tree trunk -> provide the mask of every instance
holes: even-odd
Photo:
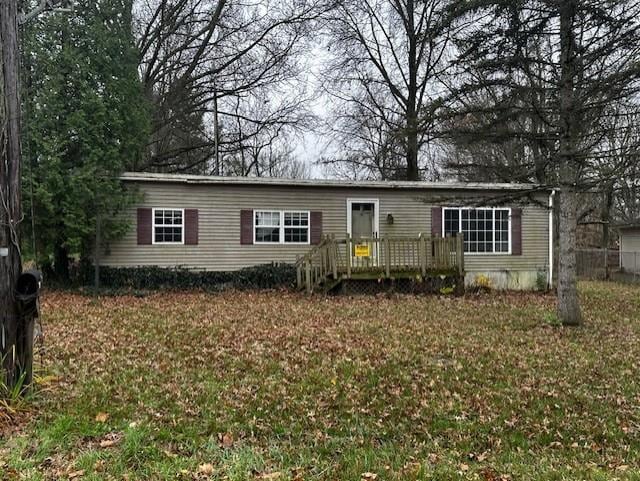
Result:
[[[411,181],[416,181],[420,180],[419,168],[418,167],[418,144],[417,120],[414,113],[412,116],[407,119],[407,127],[406,131],[407,139],[407,144],[406,157],[407,169],[406,180]]]
[[[20,193],[20,117],[18,39],[17,14],[17,2],[13,0],[0,0],[0,131],[0,325],[0,353],[3,357],[3,365],[8,385],[13,386],[17,379],[17,371],[15,361],[15,348],[18,323],[18,313],[15,296],[16,281],[21,271],[21,263],[18,225],[21,218]]]
[[[418,62],[417,43],[418,41],[415,29],[414,16],[415,9],[413,0],[408,0],[406,6],[407,25],[408,49],[408,61],[409,77],[407,98],[406,119],[406,159],[407,167],[406,180],[411,181],[416,181],[420,180],[420,176],[418,164],[418,121],[417,104],[418,84],[417,80],[418,72]]]
[[[62,245],[62,241],[59,241],[54,249],[54,273],[58,281],[66,285],[70,282],[69,260],[69,256],[67,248]]]
[[[559,238],[558,303],[557,309],[559,318],[564,325],[580,325],[582,318],[577,290],[576,241],[578,198],[575,187],[578,181],[577,152],[580,136],[580,110],[577,105],[576,80],[581,74],[581,67],[577,51],[574,28],[576,12],[576,0],[563,0],[560,5],[561,76],[559,94],[559,119],[560,127],[559,152],[558,157],[561,188],[559,206]]]
[[[582,317],[577,291],[576,258],[576,240],[578,197],[575,191],[571,189],[564,189],[559,196],[560,213],[559,218],[559,266],[557,295],[558,293],[558,316],[564,325],[581,325]]]

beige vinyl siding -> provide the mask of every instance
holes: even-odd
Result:
[[[131,229],[122,239],[111,243],[101,263],[108,266],[135,266],[152,265],[166,267],[182,266],[189,268],[224,271],[273,262],[294,262],[296,257],[310,250],[309,245],[240,245],[240,213],[241,209],[262,210],[298,210],[319,211],[323,212],[323,233],[344,237],[347,231],[347,199],[379,199],[380,236],[404,236],[431,235],[431,206],[428,201],[433,198],[433,191],[417,189],[396,189],[356,188],[268,185],[197,185],[156,182],[141,182],[137,184],[144,200],[134,207],[177,208],[194,208],[199,210],[199,244],[194,246],[176,245],[136,245],[136,208],[126,213],[131,221]],[[467,255],[466,260],[467,270],[544,269],[548,262],[548,217],[546,209],[532,205],[523,207],[522,231],[523,237],[523,256],[495,255]],[[462,197],[470,193],[438,191],[438,199]],[[394,224],[387,224],[387,214],[393,214]]]

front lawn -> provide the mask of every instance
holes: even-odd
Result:
[[[326,298],[282,293],[159,293],[145,298],[119,297],[92,298],[66,293],[47,293],[43,308],[46,339],[39,363],[40,384],[26,412],[19,416],[20,427],[0,431],[0,479],[73,479],[90,480],[185,479],[357,480],[430,479],[528,480],[551,479],[640,479],[640,287],[588,282],[580,287],[587,321],[585,328],[565,329],[555,326],[552,297],[533,294],[491,294],[467,298],[397,297]]]

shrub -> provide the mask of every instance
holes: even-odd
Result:
[[[479,291],[490,291],[492,288],[492,282],[490,278],[488,276],[480,274],[475,277],[474,282],[474,287]]]
[[[296,277],[295,267],[290,264],[268,264],[246,268],[236,271],[197,271],[181,267],[173,268],[165,268],[152,266],[140,267],[100,267],[100,281],[101,287],[109,289],[128,289],[132,290],[157,289],[191,289],[222,290],[227,288],[242,289],[263,289],[290,288],[295,285]],[[78,285],[92,286],[94,271],[92,266],[87,266],[80,272]]]
[[[541,269],[537,271],[536,278],[536,287],[538,291],[546,292],[549,288],[547,280],[547,271]]]

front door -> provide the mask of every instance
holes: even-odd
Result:
[[[374,238],[374,215],[375,207],[374,203],[354,202],[351,205],[351,217],[352,223],[351,228],[353,239],[366,238]]]
[[[374,239],[378,238],[378,203],[377,199],[350,199],[347,206],[349,214],[348,217],[349,220],[348,231],[353,241],[351,252],[352,256],[352,265],[363,267],[377,265],[378,246]]]

